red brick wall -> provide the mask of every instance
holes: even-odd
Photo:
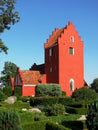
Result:
[[[27,85],[29,86],[22,86],[22,96],[31,96],[35,95],[35,86],[31,86]]]
[[[45,51],[45,72],[47,76],[47,78],[46,78],[48,83],[59,83],[61,85],[62,89],[62,90],[66,92],[67,96],[69,96],[71,95],[73,91],[70,90],[70,79],[73,79],[74,81],[74,90],[83,86],[84,84],[84,44],[82,40],[81,42],[81,38],[75,28],[73,24],[70,22],[64,31],[58,39],[58,45],[57,45],[53,47],[53,51],[54,55],[53,56],[49,56],[49,48],[46,48]],[[74,55],[69,54],[69,47],[73,47],[74,49]],[[73,36],[74,38],[74,42],[71,42],[71,37]],[[50,68],[52,67],[52,72],[50,72]]]
[[[50,48],[45,49],[45,72],[47,75],[47,79],[46,77],[47,83],[59,83],[58,67],[58,45],[57,45],[52,47],[53,51],[53,55],[51,56],[49,56],[49,50]]]
[[[61,85],[63,90],[67,92],[66,93],[68,96],[72,94],[72,91],[70,91],[70,79],[74,79],[74,91],[77,88],[79,88],[83,86],[84,84],[84,49],[83,51],[84,46],[82,41],[81,40],[80,36],[79,36],[77,31],[76,31],[74,26],[71,24],[73,23],[69,24],[67,28],[59,39],[58,41],[59,47],[59,82]],[[69,47],[73,47],[74,49],[74,55],[69,54]],[[74,36],[74,42],[71,42],[70,40],[71,36]]]

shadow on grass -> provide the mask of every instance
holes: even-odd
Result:
[[[83,130],[83,122],[79,121],[64,121],[63,120],[62,125],[69,128],[73,130]]]

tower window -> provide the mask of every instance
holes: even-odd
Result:
[[[74,48],[73,47],[69,47],[69,54],[74,55]]]
[[[74,36],[71,36],[70,41],[73,42],[74,42]]]
[[[50,67],[50,72],[52,72],[52,67]]]
[[[49,51],[49,56],[53,56],[53,48],[50,48]]]
[[[70,79],[70,90],[73,91],[74,91],[74,80],[72,79]]]

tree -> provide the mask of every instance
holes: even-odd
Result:
[[[74,98],[79,101],[81,100],[90,101],[88,100],[93,100],[97,98],[97,93],[89,88],[85,87],[82,87],[82,88],[75,90],[72,95],[72,98]]]
[[[91,89],[95,90],[98,94],[98,78],[97,78],[95,79],[94,79],[91,85]]]
[[[1,77],[2,82],[6,85],[9,85],[9,82],[10,76],[14,77],[16,73],[17,69],[17,65],[11,62],[7,62],[9,61],[5,62],[4,66],[4,70],[0,73],[4,76]]]
[[[89,130],[98,130],[98,99],[96,100],[90,105],[87,116],[87,121],[86,119],[87,126]]]
[[[17,11],[15,11],[15,6],[14,6],[16,2],[16,0],[0,0],[0,33],[3,33],[5,29],[9,30],[12,24],[13,26],[15,23],[19,22],[19,16]],[[0,52],[2,52],[2,51],[6,53],[7,55],[7,52],[8,48],[4,45],[3,41],[0,39]]]

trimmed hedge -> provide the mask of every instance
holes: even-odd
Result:
[[[83,107],[79,108],[69,107],[70,106],[65,106],[66,112],[71,114],[75,114],[86,115],[88,111],[88,109]]]
[[[41,106],[39,105],[48,106],[46,105],[51,106],[52,104],[56,104],[56,103],[64,105],[69,105],[73,103],[74,102],[72,98],[68,97],[67,97],[61,96],[63,97],[31,97],[30,100],[30,105],[33,106]]]
[[[70,130],[84,130],[84,123],[81,121],[74,121],[70,120],[72,121],[63,121],[62,124],[64,126],[70,128]]]
[[[25,124],[22,125],[23,129],[24,130],[46,130],[46,122],[48,121],[38,121],[34,122]]]
[[[61,125],[56,124],[53,122],[49,122],[49,120],[46,124],[46,130],[70,130],[70,129],[65,127]]]
[[[60,85],[58,84],[38,84],[35,89],[35,96],[39,96],[37,97],[42,96],[61,96],[62,95],[62,91]]]
[[[65,127],[61,125],[59,125],[55,123],[48,121],[36,121],[36,122],[24,124],[22,125],[23,129],[24,130],[29,130],[27,129],[32,130],[70,130],[70,129]]]

